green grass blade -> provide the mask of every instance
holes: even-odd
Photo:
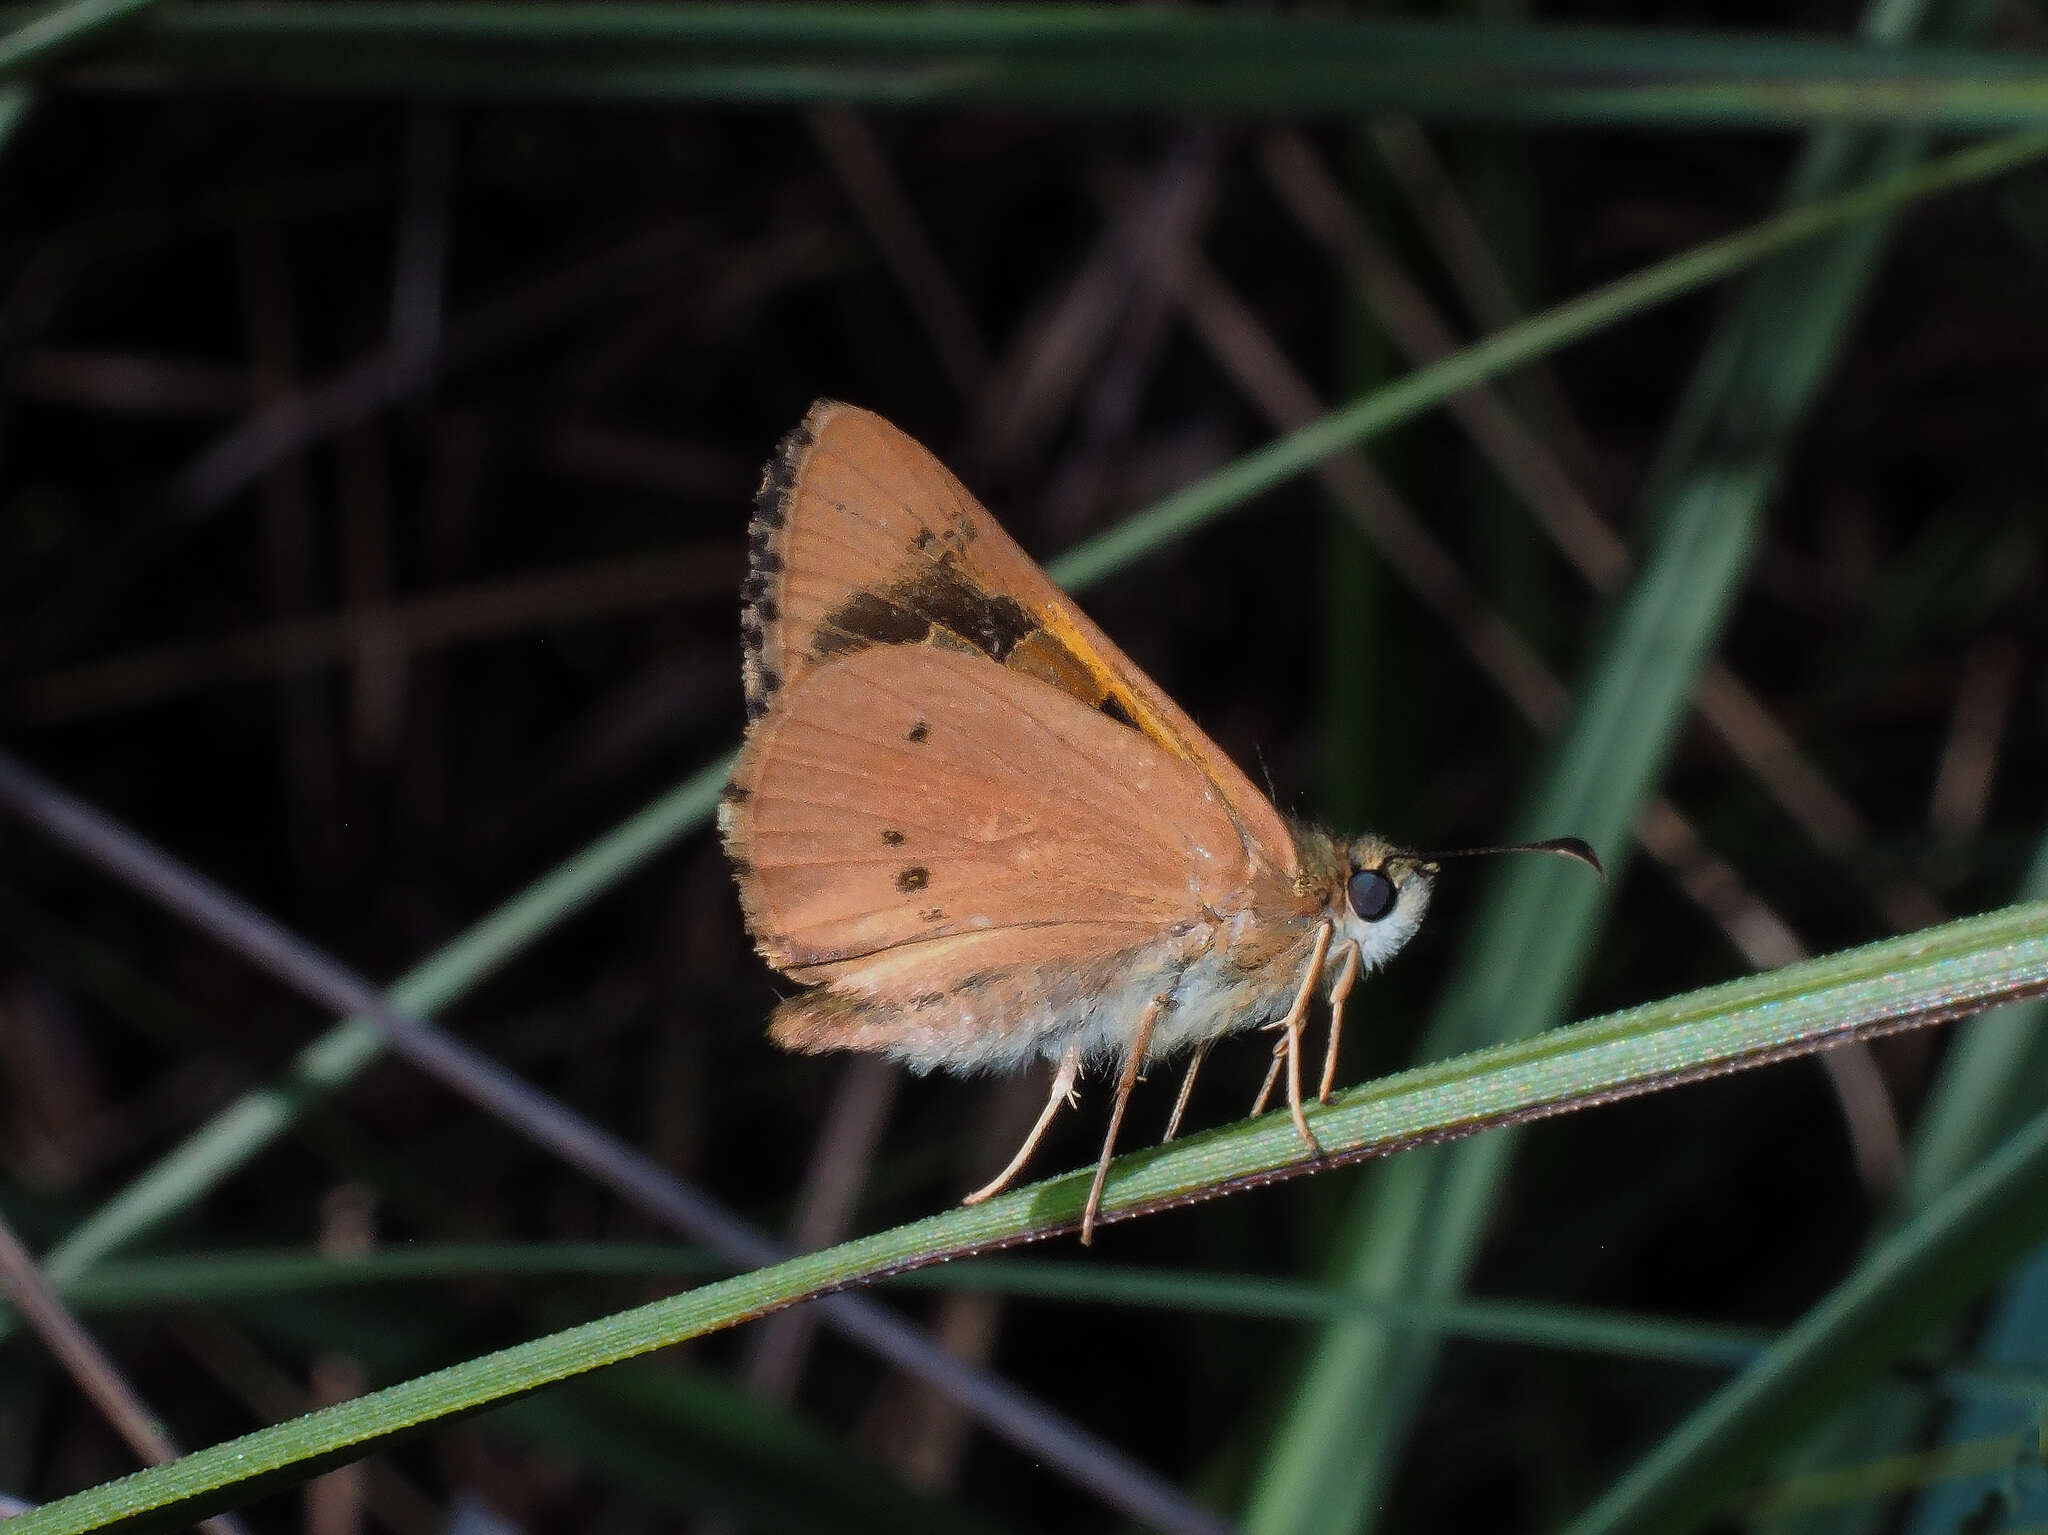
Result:
[[[1959,1015],[2048,988],[2048,903],[2033,903],[1652,1004],[1359,1086],[1312,1115],[1331,1165],[1799,1053],[1879,1030]],[[909,1268],[1073,1228],[1090,1180],[1085,1170],[729,1279],[438,1371],[45,1505],[16,1524],[9,1535],[55,1535],[137,1519],[139,1528],[169,1527],[343,1462],[426,1424],[498,1404],[559,1381],[753,1318],[798,1300]],[[2048,1230],[2048,1115],[1908,1228],[1914,1246],[1892,1264],[1954,1294],[1999,1254]],[[1285,1112],[1119,1158],[1105,1193],[1104,1215],[1118,1219],[1310,1171]]]
[[[1403,1329],[1477,1342],[1586,1353],[1712,1369],[1738,1368],[1760,1355],[1776,1338],[1769,1330],[1511,1298],[1424,1304],[1380,1301],[1329,1285],[1256,1274],[1206,1273],[1079,1261],[982,1258],[906,1272],[887,1281],[888,1287],[1000,1295],[1038,1302],[1114,1305],[1287,1324],[1366,1316]],[[214,1252],[108,1260],[60,1289],[67,1303],[82,1314],[119,1313],[173,1306],[233,1306],[361,1288],[468,1280],[522,1281],[707,1277],[730,1267],[702,1250],[680,1245],[569,1243],[418,1243],[342,1259],[304,1250]],[[1947,1394],[2008,1404],[2048,1394],[2048,1377],[2021,1364],[1978,1364],[1915,1369],[1913,1380]],[[366,1340],[302,1339],[311,1347],[363,1352]]]
[[[0,151],[4,151],[36,104],[36,93],[33,88],[22,84],[14,83],[0,86]]]
[[[1584,836],[1619,869],[1633,843],[1629,832],[1655,785],[1670,743],[1737,590],[1786,448],[1823,380],[1873,271],[1888,226],[1877,220],[1780,258],[1753,277],[1712,341],[1669,439],[1649,502],[1652,544],[1606,625],[1576,707],[1508,838]],[[1246,1524],[1259,1535],[1355,1531],[1391,1502],[1390,1480],[1435,1359],[1433,1342],[1351,1322],[1324,1331],[1274,1432],[1248,1503]],[[1562,1017],[1614,887],[1577,879],[1552,860],[1522,860],[1493,871],[1469,946],[1421,1044],[1423,1059],[1548,1026]],[[1514,1149],[1513,1137],[1499,1136],[1372,1170],[1340,1230],[1331,1266],[1342,1282],[1372,1295],[1441,1301],[1462,1288]],[[1920,153],[1917,138],[1897,135],[1866,162],[1845,135],[1822,135],[1794,177],[1792,201],[1898,173]]]
[[[1847,1506],[1870,1507],[1893,1495],[1959,1478],[1981,1478],[2010,1470],[2037,1453],[2038,1437],[2022,1432],[2006,1432],[1927,1451],[1908,1453],[1772,1482],[1745,1500],[1745,1512],[1758,1521],[1779,1521],[1810,1510]],[[1960,1515],[1939,1528],[1939,1535],[1960,1535],[1970,1527]]]
[[[1084,1263],[974,1259],[902,1276],[909,1288],[957,1290],[1049,1301],[1126,1305],[1226,1315],[1284,1323],[1370,1315],[1404,1327],[1472,1340],[1587,1351],[1723,1368],[1746,1363],[1772,1341],[1769,1332],[1536,1302],[1478,1301],[1422,1306],[1380,1302],[1332,1286],[1257,1275],[1207,1274]],[[664,1277],[701,1279],[730,1267],[690,1247],[587,1243],[511,1244],[418,1243],[346,1259],[300,1250],[204,1253],[109,1260],[60,1287],[62,1296],[80,1314],[116,1313],[171,1306],[226,1305],[345,1289],[469,1280],[504,1281]]]
[[[159,0],[71,0],[67,3],[29,18],[10,18],[5,31],[0,34],[0,78],[12,79],[83,45],[98,34],[156,5]]]
[[[1894,50],[1816,36],[1264,14],[1217,8],[849,5],[569,5],[565,4],[187,4],[165,8],[105,57],[175,86],[679,101],[782,105],[820,102],[1162,112],[1315,113],[1405,110],[1439,119],[1683,127],[1803,126],[1826,122],[1911,123],[1957,131],[2020,127],[2048,122],[2048,66],[2027,51]]]
[[[732,1267],[701,1249],[688,1246],[587,1243],[410,1243],[347,1259],[300,1250],[207,1252],[107,1260],[59,1285],[59,1293],[81,1314],[173,1305],[210,1305],[367,1286],[414,1284],[461,1280],[537,1281],[558,1278],[699,1278],[726,1273]]]
[[[908,1274],[898,1283],[913,1288],[977,1291],[1037,1301],[1129,1306],[1280,1322],[1326,1321],[1348,1316],[1369,1316],[1400,1328],[1474,1341],[1599,1354],[1722,1369],[1747,1362],[1769,1344],[1770,1334],[1759,1330],[1630,1314],[1596,1308],[1510,1300],[1466,1301],[1432,1306],[1382,1302],[1325,1284],[1272,1277],[1135,1268],[1087,1262],[1004,1260],[971,1260]]]

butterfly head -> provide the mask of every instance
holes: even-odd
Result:
[[[1357,944],[1362,964],[1369,970],[1392,956],[1414,935],[1426,913],[1441,860],[1515,852],[1544,852],[1583,862],[1605,877],[1603,867],[1587,843],[1575,838],[1428,853],[1410,852],[1369,833],[1346,841],[1305,827],[1295,828],[1306,872],[1296,890],[1319,903],[1333,927],[1333,941]]]
[[[1329,912],[1336,941],[1357,943],[1362,964],[1369,970],[1389,958],[1413,936],[1426,913],[1438,867],[1430,859],[1398,849],[1377,836],[1364,835],[1340,845],[1339,878],[1329,895]]]

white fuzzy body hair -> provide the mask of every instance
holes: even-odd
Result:
[[[1207,941],[1214,929],[1180,934],[1097,967],[1033,972],[1018,993],[987,996],[921,1030],[914,1015],[898,1014],[884,1053],[922,1074],[938,1068],[965,1075],[1016,1071],[1040,1057],[1056,1063],[1077,1040],[1084,1063],[1091,1067],[1121,1061],[1146,1007],[1163,994],[1173,1003],[1158,1018],[1146,1061],[1154,1063],[1197,1041],[1263,1023],[1291,1001],[1307,951],[1306,939],[1289,974],[1247,974],[1231,965],[1225,945]]]
[[[1395,908],[1375,923],[1360,919],[1341,895],[1331,911],[1336,923],[1330,958],[1333,964],[1326,966],[1326,977],[1333,976],[1339,945],[1350,942],[1358,947],[1363,974],[1371,972],[1391,958],[1413,937],[1427,913],[1433,884],[1428,875],[1417,873],[1401,884]]]
[[[1419,871],[1402,880],[1394,909],[1376,923],[1352,912],[1341,883],[1326,910],[1280,918],[1294,935],[1259,967],[1248,969],[1235,957],[1258,927],[1273,920],[1249,909],[1164,936],[1156,943],[1087,968],[1034,973],[1017,991],[980,998],[969,1011],[934,1018],[929,1033],[901,1014],[884,1053],[923,1074],[939,1067],[960,1074],[1015,1071],[1040,1057],[1055,1063],[1077,1041],[1084,1064],[1092,1068],[1121,1061],[1146,1007],[1163,995],[1170,1003],[1156,1020],[1145,1063],[1152,1066],[1203,1042],[1266,1024],[1285,1014],[1300,989],[1318,929],[1327,921],[1334,930],[1317,989],[1327,998],[1336,981],[1347,944],[1358,948],[1361,973],[1370,973],[1397,952],[1416,932],[1428,908],[1431,879]]]

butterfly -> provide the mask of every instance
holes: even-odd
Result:
[[[1044,1058],[1055,1067],[1046,1106],[1010,1164],[966,1201],[986,1200],[1017,1177],[1085,1070],[1115,1067],[1115,1095],[1080,1230],[1091,1241],[1106,1174],[1133,1086],[1147,1066],[1186,1051],[1191,1056],[1165,1136],[1175,1135],[1204,1055],[1218,1038],[1263,1024],[1277,1031],[1273,1062],[1252,1112],[1262,1113],[1283,1069],[1288,1107],[1307,1155],[1322,1154],[1304,1114],[1301,1037],[1313,999],[1327,997],[1331,1019],[1318,1096],[1329,1099],[1346,1002],[1356,982],[1407,943],[1425,915],[1441,858],[1502,851],[1548,851],[1600,864],[1577,838],[1423,856],[1373,835],[1345,838],[1282,816],[1211,739],[1086,617],[930,452],[877,414],[821,400],[783,441],[765,472],[751,523],[741,622],[747,731],[718,813],[749,932],[771,966],[807,988],[775,1008],[769,1037],[790,1051],[877,1051],[920,1071],[1011,1071]]]

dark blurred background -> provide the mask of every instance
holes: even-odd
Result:
[[[1335,403],[1408,367],[1275,173],[1275,132],[1369,224],[1459,338],[1502,323],[1440,259],[1467,217],[1515,309],[1533,311],[1768,214],[1795,148],[1790,133],[1282,121],[977,108],[705,107],[80,87],[44,95],[0,157],[0,738],[43,771],[381,981],[732,746],[741,723],[736,587],[759,464],[817,396],[870,405],[925,441],[1044,559],[1273,437],[1291,385]],[[1972,912],[2012,899],[2048,814],[2043,358],[2048,356],[2048,180],[2034,172],[1913,209],[1790,462],[1721,654],[1857,816],[1846,852],[1821,852],[1708,731],[1685,727],[1663,785],[1752,897],[1813,952],[1884,936],[1893,912]],[[769,1228],[790,1228],[821,1133],[841,1114],[864,1176],[841,1229],[872,1230],[940,1208],[988,1174],[1040,1086],[921,1079],[776,1053],[760,1026],[782,987],[751,954],[716,841],[700,830],[567,923],[452,1011],[467,1039]],[[1287,809],[1431,846],[1498,837],[1543,742],[1315,478],[1302,477],[1088,592],[1085,606]],[[1928,1032],[1874,1050],[1875,1120],[1851,1137],[1842,1084],[1809,1060],[1533,1129],[1473,1290],[1773,1327],[1799,1316],[1862,1246],[1944,1039]],[[244,1090],[267,1080],[329,1020],[14,822],[0,825],[0,1209],[43,1248]],[[653,1241],[663,1236],[516,1136],[386,1061],[153,1240],[161,1250],[428,1242]],[[471,1281],[106,1317],[95,1325],[188,1445],[659,1293],[673,1281]],[[1166,1475],[1233,1507],[1303,1348],[1293,1324],[915,1294],[903,1306]],[[1575,1509],[1716,1377],[1663,1364],[1455,1342],[1425,1402],[1387,1529],[1536,1529]],[[588,1382],[534,1412],[439,1429],[380,1462],[368,1525],[433,1529],[473,1497],[530,1528],[819,1527],[721,1481],[734,1463],[667,1439]],[[1503,394],[1630,548],[1642,548],[1640,489],[1723,297],[1708,292],[1623,322],[1508,383]],[[799,1421],[958,1509],[1015,1529],[1113,1528],[1116,1517],[827,1335],[796,1368]],[[1598,598],[1442,413],[1370,445],[1373,462],[1479,592],[1568,683],[1597,635]],[[1102,1260],[1313,1276],[1354,1170],[1109,1230]],[[1578,995],[1575,1017],[1740,974],[1755,960],[1652,860],[1636,861]],[[19,1335],[0,1343],[0,1490],[43,1499],[130,1469],[129,1455]],[[1399,1067],[1455,953],[1474,887],[1448,876],[1424,936],[1362,994],[1342,1079]],[[740,1398],[758,1347],[745,1328],[643,1366]],[[1192,1116],[1206,1126],[1242,1113],[1264,1065],[1254,1040],[1213,1057]],[[1097,1090],[1039,1156],[1044,1172],[1087,1160],[1101,1130]],[[1657,25],[1784,25],[1776,8],[1667,6]],[[312,1504],[278,1497],[250,1511],[257,1529],[306,1524]],[[1126,1139],[1156,1135],[1171,1089],[1151,1084]],[[1852,7],[1811,4],[1798,26],[1845,35]],[[1169,277],[1199,263],[1206,320]],[[2025,41],[2038,18],[2015,4],[2001,34]]]

